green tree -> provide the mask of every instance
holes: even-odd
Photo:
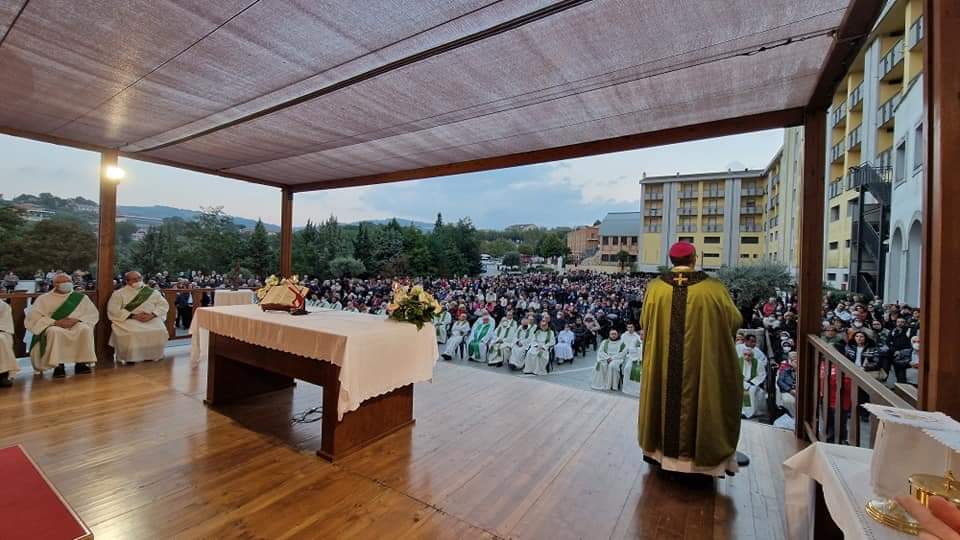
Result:
[[[277,264],[274,255],[271,251],[268,236],[262,221],[258,219],[253,231],[250,235],[246,242],[245,251],[245,267],[249,269],[258,277],[264,278],[270,274]]]
[[[556,233],[548,233],[542,237],[536,247],[536,252],[541,256],[548,259],[565,255],[568,251],[565,240]]]
[[[526,244],[522,244],[518,246],[518,252],[523,255],[530,256],[534,255],[534,248],[531,246]]]
[[[718,277],[726,286],[734,296],[736,304],[741,308],[752,306],[759,300],[773,296],[777,288],[784,289],[790,286],[792,282],[792,278],[786,266],[782,264],[770,261],[759,261],[751,263],[722,267],[718,273]]]
[[[23,247],[25,236],[26,223],[19,210],[12,206],[0,206],[0,272],[14,267],[19,272],[28,266],[21,266],[18,264],[25,254]],[[29,261],[24,260],[24,265]],[[38,269],[34,267],[31,271]]]
[[[33,272],[37,269],[61,268],[66,271],[81,270],[88,270],[96,259],[97,237],[91,226],[83,221],[54,218],[37,222],[27,230],[23,245],[22,263],[15,265],[21,273]]]
[[[621,250],[616,254],[616,258],[619,265],[620,272],[624,272],[627,266],[631,261],[631,255],[625,250]]]
[[[519,267],[521,264],[521,253],[514,251],[504,254],[503,259],[503,265],[507,267]]]
[[[365,270],[363,263],[355,258],[349,257],[339,257],[330,261],[330,271],[332,276],[337,278],[346,277],[357,277],[363,274]]]
[[[142,239],[134,245],[130,257],[130,263],[133,268],[145,275],[150,275],[165,270],[164,266],[170,258],[166,248],[166,242],[164,242],[163,233],[161,227],[150,227]]]
[[[360,222],[356,236],[354,240],[353,247],[354,258],[362,262],[365,268],[369,270],[372,266],[374,247],[373,242],[370,235],[369,228],[364,222]]]

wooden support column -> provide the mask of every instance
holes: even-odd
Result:
[[[114,151],[103,151],[101,156],[99,204],[99,217],[97,263],[96,300],[100,315],[95,335],[97,359],[99,364],[113,364],[113,350],[108,345],[110,334],[110,324],[107,314],[107,305],[113,289],[113,275],[116,258],[115,242],[117,199],[117,181],[106,178],[107,167],[118,166],[118,153]]]
[[[293,192],[288,188],[282,188],[281,218],[280,247],[280,260],[279,264],[281,276],[288,277],[292,275],[292,245],[293,231],[292,224],[293,202]]]
[[[816,399],[813,395],[814,380],[817,376],[812,347],[807,338],[809,334],[819,335],[821,326],[824,224],[824,181],[826,142],[826,111],[821,109],[810,109],[805,112],[804,131],[803,169],[800,187],[800,223],[798,285],[799,316],[798,325],[798,353],[799,361],[798,400],[796,432],[798,438],[805,438],[804,423],[814,417]]]
[[[938,410],[960,419],[960,291],[955,280],[960,264],[960,181],[960,57],[960,4],[955,0],[926,0],[924,14],[924,95],[925,111],[924,138],[927,152],[924,168],[923,235],[921,273],[921,362],[919,406],[926,410]]]

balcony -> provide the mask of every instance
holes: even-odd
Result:
[[[684,216],[697,215],[698,211],[697,207],[678,207],[678,215]]]
[[[898,40],[884,56],[880,60],[878,64],[878,74],[881,81],[886,82],[895,82],[898,80],[902,80],[903,74],[904,45],[903,40]]]
[[[740,223],[740,232],[761,232],[763,229],[762,224],[756,223]]]
[[[831,127],[836,128],[841,127],[841,124],[845,122],[846,118],[846,108],[845,103],[841,102],[831,113]]]
[[[908,31],[908,47],[910,51],[918,50],[922,50],[924,32],[923,23],[923,17],[919,16],[911,25]]]
[[[746,187],[741,189],[741,196],[761,196],[765,193],[764,188],[760,187]]]
[[[704,197],[725,197],[724,189],[713,188],[709,188],[703,191]]]
[[[678,232],[685,233],[692,233],[697,232],[697,226],[693,224],[682,224],[677,227]]]
[[[702,228],[703,232],[723,232],[723,224],[711,224],[707,223],[709,224],[704,224]]]
[[[650,208],[644,210],[644,216],[653,217],[660,217],[664,214],[662,214],[662,209],[658,208]]]
[[[862,111],[863,97],[863,82],[859,83],[850,94],[848,101],[848,110],[852,112]]]
[[[836,197],[843,193],[846,189],[846,183],[843,176],[840,176],[831,181],[827,189],[828,199]]]
[[[724,211],[723,207],[712,206],[710,207],[706,207],[702,208],[701,213],[703,215],[721,215]]]
[[[885,128],[892,130],[896,107],[899,101],[900,94],[898,93],[892,96],[878,108],[877,121],[878,129]]]
[[[758,215],[763,213],[762,207],[754,206],[745,206],[740,208],[740,215]]]
[[[643,199],[646,200],[663,200],[663,193],[661,192],[651,192],[649,193],[644,193]]]
[[[862,140],[862,134],[863,128],[862,124],[852,129],[847,136],[847,147],[849,151],[858,151],[860,148]]]
[[[886,169],[892,168],[892,149],[888,149],[884,151],[879,153],[876,160],[877,168]]]
[[[770,219],[768,223],[768,227],[771,228],[775,227],[779,225],[779,220],[778,216],[775,216]]]
[[[830,152],[830,162],[832,163],[842,161],[844,157],[845,146],[843,138],[832,146]]]
[[[660,233],[662,228],[662,226],[658,224],[652,224],[650,225],[644,225],[643,230],[644,232],[649,233]]]

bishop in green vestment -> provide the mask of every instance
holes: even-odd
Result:
[[[741,324],[741,316],[725,286],[719,281],[693,269],[697,254],[692,244],[680,242],[670,248],[670,257],[675,267],[648,284],[641,314],[641,326],[645,333],[639,417],[639,442],[647,459],[658,461],[664,470],[720,476],[737,471],[735,454],[740,432],[743,378],[733,336]]]

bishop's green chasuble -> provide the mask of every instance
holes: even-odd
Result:
[[[644,451],[651,453],[661,451],[665,458],[689,460],[699,467],[718,467],[735,452],[739,437],[743,391],[743,376],[733,337],[741,322],[741,316],[724,285],[719,281],[685,267],[678,267],[650,282],[646,291],[640,321],[645,333],[643,352],[644,377],[641,382],[641,397],[639,413],[639,442]]]

